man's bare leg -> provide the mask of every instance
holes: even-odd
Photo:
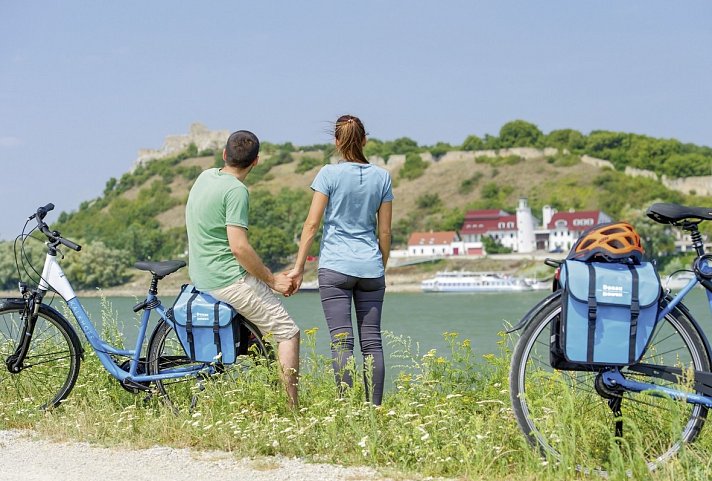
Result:
[[[281,375],[282,381],[285,385],[286,391],[289,399],[289,403],[292,408],[298,406],[298,378],[299,360],[300,338],[299,332],[289,340],[283,341],[278,343],[278,357],[281,369]]]

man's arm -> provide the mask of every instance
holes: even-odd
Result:
[[[249,242],[247,231],[244,227],[238,226],[228,225],[227,230],[228,240],[231,251],[238,261],[250,274],[266,283],[269,287],[283,294],[287,295],[291,293],[292,289],[292,280],[283,273],[275,275],[264,264]]]

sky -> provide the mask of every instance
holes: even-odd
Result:
[[[107,181],[130,170],[141,148],[160,148],[166,135],[185,134],[196,121],[213,130],[251,129],[264,141],[302,145],[331,142],[328,125],[344,112],[359,115],[372,137],[387,140],[408,136],[422,145],[443,141],[458,145],[469,135],[497,134],[504,123],[518,118],[534,123],[544,132],[571,127],[586,134],[597,129],[631,132],[712,146],[712,1],[673,2],[660,0],[600,1],[419,0],[301,1],[238,1],[124,0],[120,2],[66,0],[0,1],[0,239],[13,239],[36,207],[51,202],[58,207],[47,219],[53,222],[60,211],[75,211],[80,203],[100,196]]]

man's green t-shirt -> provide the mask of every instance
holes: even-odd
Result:
[[[186,223],[189,253],[189,274],[192,282],[200,290],[212,290],[225,287],[245,276],[246,271],[237,261],[230,248],[227,235],[227,225],[248,227],[249,194],[245,185],[232,175],[224,173],[215,167],[204,171],[199,175],[190,191],[186,207]]]

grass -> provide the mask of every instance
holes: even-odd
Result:
[[[471,341],[451,332],[444,334],[450,348],[445,352],[430,351],[421,356],[415,355],[409,339],[385,333],[394,355],[388,362],[399,367],[394,389],[387,392],[382,406],[377,407],[365,402],[362,376],[352,372],[356,385],[339,398],[333,379],[330,359],[316,353],[314,329],[305,330],[302,349],[299,409],[289,410],[274,364],[260,363],[231,382],[208,382],[194,411],[175,414],[156,398],[129,394],[103,370],[94,353],[87,352],[76,388],[60,408],[45,413],[29,408],[8,389],[0,391],[0,429],[31,429],[47,437],[62,440],[81,440],[108,446],[152,447],[156,444],[202,450],[223,450],[240,457],[280,455],[296,456],[317,462],[372,466],[388,473],[490,480],[544,480],[584,478],[568,460],[543,459],[528,444],[516,424],[509,400],[508,381],[511,340],[502,334],[499,353],[478,358],[471,351]],[[683,450],[678,457],[651,475],[636,457],[637,448],[614,450],[611,461],[611,479],[709,479],[712,469],[710,436],[704,432],[701,441]],[[586,451],[585,440],[563,439],[562,453]],[[565,414],[575,420],[578,413],[566,409],[566,395],[560,398]],[[117,331],[109,326],[108,335],[118,336]]]

